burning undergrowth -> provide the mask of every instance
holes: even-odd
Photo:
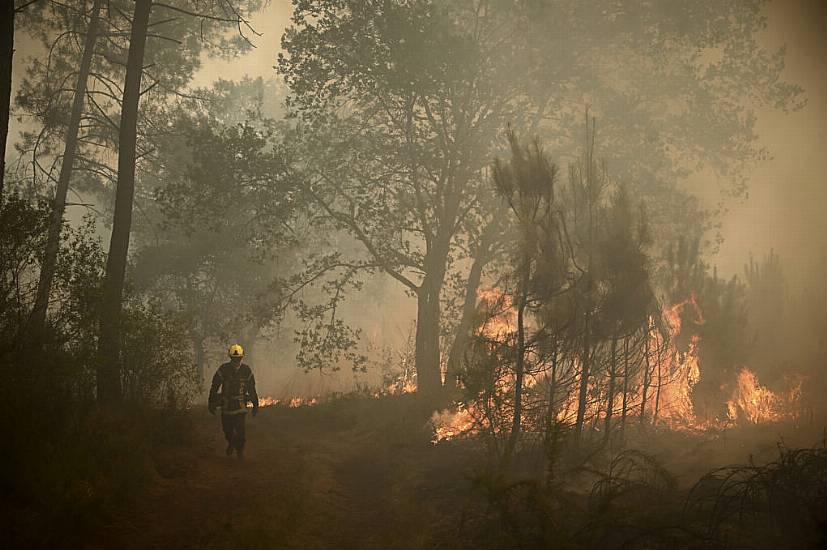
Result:
[[[275,397],[271,395],[259,397],[259,407],[283,407],[292,409],[306,407],[313,407],[348,396],[372,399],[379,399],[383,397],[412,394],[416,392],[415,377],[406,376],[402,378],[395,378],[387,380],[379,387],[358,386],[350,391],[334,391],[320,392],[310,396],[302,395],[296,395],[281,397]]]
[[[584,392],[581,383],[584,371],[582,354],[579,349],[546,351],[529,347],[526,352],[526,374],[521,389],[524,410],[521,429],[525,434],[540,437],[553,425],[576,427],[579,406],[583,431],[606,435],[635,426],[655,426],[696,433],[715,433],[738,426],[798,421],[806,411],[802,389],[804,376],[786,376],[774,390],[761,383],[753,370],[743,364],[736,367],[732,376],[712,392],[697,394],[706,370],[715,368],[702,362],[704,340],[694,328],[703,327],[705,320],[694,294],[649,317],[646,330],[625,339],[622,344],[616,339],[592,352],[590,377]],[[492,290],[480,293],[481,303],[489,308],[489,314],[476,332],[476,343],[468,359],[477,362],[477,368],[467,369],[462,383],[466,396],[452,407],[435,413],[432,418],[435,442],[484,433],[505,436],[513,420],[515,379],[512,367],[516,329],[514,308],[505,294]],[[704,402],[704,416],[697,413],[699,401]]]
[[[494,290],[480,294],[483,319],[466,359],[469,366],[460,380],[464,397],[432,416],[433,444],[462,439],[451,446],[472,452],[483,442],[488,451],[472,469],[471,479],[480,499],[463,511],[467,533],[476,538],[470,543],[481,548],[540,547],[575,548],[815,548],[827,541],[827,453],[824,442],[815,447],[792,448],[779,443],[773,458],[767,442],[777,440],[780,431],[810,441],[813,425],[803,425],[809,414],[806,377],[789,373],[775,377],[771,386],[761,381],[758,372],[739,362],[723,368],[706,347],[717,337],[695,294],[649,315],[643,330],[593,344],[586,359],[581,340],[567,347],[527,338],[524,378],[521,387],[521,417],[519,439],[514,438],[517,330],[512,302]],[[526,333],[543,334],[540,326],[530,326]],[[586,370],[589,383],[580,384]]]
[[[294,408],[314,406],[324,401],[324,398],[318,397],[302,397],[298,396],[281,399],[270,396],[259,397],[259,407],[280,407]]]

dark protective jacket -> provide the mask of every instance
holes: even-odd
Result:
[[[232,362],[227,362],[219,367],[213,378],[209,398],[209,406],[211,410],[220,405],[223,414],[245,414],[247,410],[247,402],[251,401],[254,409],[258,409],[258,398],[255,385],[255,379],[250,367],[243,363],[237,367],[233,366]]]

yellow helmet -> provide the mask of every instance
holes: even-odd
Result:
[[[244,351],[241,345],[235,344],[229,348],[228,353],[231,358],[244,358]]]

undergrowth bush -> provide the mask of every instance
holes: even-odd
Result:
[[[612,457],[599,458],[569,469],[551,482],[527,477],[517,478],[497,469],[481,469],[472,479],[477,497],[469,500],[462,514],[462,533],[467,545],[479,548],[630,549],[732,549],[823,548],[827,546],[827,446],[823,443],[813,448],[789,449],[779,445],[779,459],[763,465],[749,464],[716,469],[705,475],[689,490],[681,489],[673,476],[651,456],[635,450],[626,450]]]
[[[128,293],[122,318],[123,336],[121,360],[125,401],[117,407],[102,409],[95,401],[95,364],[99,318],[98,307],[105,256],[91,217],[76,228],[65,227],[52,292],[47,330],[37,346],[27,341],[26,327],[35,296],[49,205],[37,204],[12,194],[0,204],[0,365],[0,432],[4,436],[0,474],[0,515],[5,538],[12,546],[65,547],[106,515],[114,505],[138,493],[154,476],[153,448],[188,440],[189,420],[183,413],[198,389],[194,363],[189,349],[180,345],[184,340],[182,324],[151,296]]]

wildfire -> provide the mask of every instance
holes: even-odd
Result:
[[[269,396],[259,397],[259,407],[285,406],[289,408],[297,408],[305,406],[314,406],[320,403],[319,399],[315,397],[311,398],[301,397],[293,397],[283,400]]]
[[[798,379],[787,392],[776,393],[759,383],[756,374],[744,366],[739,370],[730,398],[726,401],[727,417],[702,421],[698,419],[693,402],[693,392],[703,375],[699,352],[702,345],[700,335],[683,333],[685,321],[701,327],[706,322],[694,294],[688,298],[664,309],[661,315],[662,324],[650,319],[647,349],[648,383],[642,384],[643,373],[626,395],[627,416],[639,416],[646,402],[646,418],[674,430],[702,431],[714,428],[721,429],[744,423],[752,424],[796,420],[799,415],[802,382]],[[493,313],[478,331],[478,335],[505,343],[516,331],[516,316],[508,295],[495,288],[479,292],[480,301],[485,301]],[[480,424],[475,418],[473,403],[437,413],[432,416],[435,443],[478,432]],[[587,389],[588,401],[586,415],[595,429],[602,429],[609,405],[616,412],[621,405],[623,396],[615,392],[612,404],[607,404],[608,396],[604,383],[590,377]],[[571,384],[556,406],[555,416],[558,422],[574,424],[579,400],[579,383]],[[503,396],[513,390],[510,380],[499,380],[494,391]],[[525,389],[536,386],[543,378],[527,377]],[[574,370],[581,370],[581,358],[575,357],[571,359]]]
[[[491,314],[485,321],[479,329],[478,335],[494,340],[505,340],[510,335],[516,332],[517,314],[513,306],[511,296],[496,288],[479,290],[477,295],[480,302],[484,303],[489,310]]]
[[[264,407],[275,406],[279,404],[281,400],[268,396],[263,397],[259,397],[259,407]]]
[[[795,420],[798,416],[802,382],[798,380],[787,393],[779,395],[760,385],[755,374],[744,366],[739,372],[732,397],[727,403],[727,407],[729,419],[734,422],[741,420],[754,424],[768,422],[777,422],[787,420]]]
[[[659,410],[659,416],[669,427],[679,429],[703,430],[711,428],[723,428],[733,424],[746,423],[757,424],[797,419],[800,407],[801,385],[800,379],[787,393],[778,394],[760,384],[756,374],[747,367],[740,367],[731,396],[727,401],[727,417],[704,422],[699,421],[696,416],[692,399],[692,392],[702,375],[699,353],[701,342],[697,335],[692,335],[686,352],[679,352],[672,343],[681,335],[681,320],[684,307],[691,306],[695,314],[694,322],[699,326],[706,322],[693,294],[689,299],[679,303],[664,311],[664,318],[669,328],[670,344],[666,360],[657,365],[658,373],[667,372],[669,377],[661,389],[662,404]]]
[[[666,343],[660,332],[654,329],[654,323],[650,321],[650,348],[658,350],[665,348],[665,353],[661,353],[662,360],[656,362],[653,377],[657,385],[658,417],[666,424],[674,429],[687,428],[703,428],[697,420],[692,399],[692,391],[701,378],[699,355],[700,338],[696,335],[691,336],[687,351],[681,352],[675,344],[681,334],[683,313],[686,307],[691,306],[695,314],[694,323],[702,326],[705,321],[693,293],[691,297],[664,310],[662,317],[665,321],[669,339]]]
[[[456,410],[447,409],[436,412],[432,415],[431,421],[434,431],[434,435],[431,441],[435,444],[441,441],[446,441],[470,433],[476,428],[478,423],[471,411],[463,405],[459,405]]]

